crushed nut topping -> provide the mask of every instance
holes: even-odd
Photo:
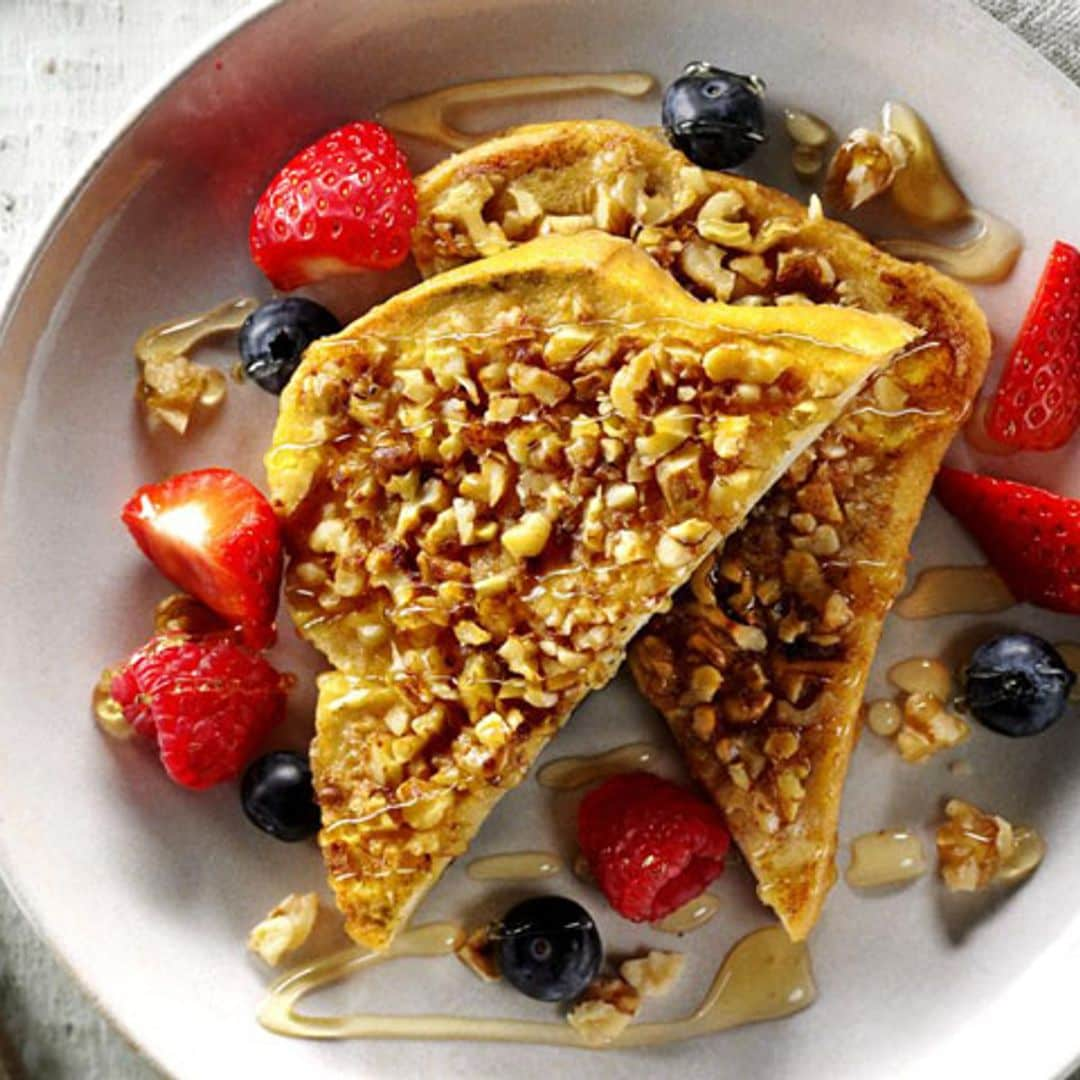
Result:
[[[645,956],[626,960],[620,966],[619,971],[622,979],[643,997],[653,997],[666,995],[672,989],[682,972],[686,957],[678,953],[650,950]]]
[[[305,943],[313,930],[318,913],[319,905],[317,894],[290,894],[271,910],[267,916],[251,930],[248,940],[248,949],[256,953],[270,966],[277,966],[286,955],[294,951]]]
[[[121,707],[112,695],[110,688],[119,667],[111,667],[103,670],[94,688],[92,698],[92,706],[96,721],[103,732],[113,738],[120,740],[130,739],[134,734],[134,729],[125,718]]]
[[[917,692],[906,696],[902,707],[903,721],[895,738],[895,745],[902,758],[909,763],[919,763],[942,751],[959,745],[970,736],[970,727],[962,718],[948,710],[943,702],[931,693]]]
[[[859,127],[852,132],[837,149],[829,165],[824,188],[830,201],[849,210],[853,210],[888,190],[891,186],[898,172],[906,166],[908,159],[908,149],[902,138],[894,133],[883,133]]]
[[[617,977],[600,977],[594,981],[567,1014],[566,1020],[579,1034],[588,1045],[598,1046],[611,1042],[622,1034],[640,1008],[640,993],[623,978]]]
[[[936,837],[940,876],[950,891],[976,891],[990,886],[1017,851],[1013,826],[1002,817],[988,813],[971,804],[955,798],[947,802],[945,808],[946,821],[938,827]]]
[[[204,314],[171,322],[144,332],[136,342],[135,355],[139,372],[136,394],[152,424],[164,424],[180,435],[184,435],[194,414],[199,408],[213,409],[223,401],[228,386],[225,373],[190,360],[189,353],[207,339],[238,329],[257,305],[255,300],[240,299],[227,302]]]

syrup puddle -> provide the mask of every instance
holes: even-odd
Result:
[[[994,569],[989,566],[933,567],[920,573],[912,589],[895,604],[894,612],[905,619],[922,619],[953,614],[984,614],[1005,611],[1017,603],[1008,588]]]
[[[529,851],[500,854],[475,859],[470,862],[466,870],[467,876],[474,881],[524,881],[544,878],[556,875],[562,870],[563,865],[561,859],[555,854]]]
[[[146,331],[137,339],[134,350],[138,361],[144,365],[157,359],[166,359],[188,354],[208,339],[222,334],[239,330],[245,320],[258,306],[258,301],[244,297],[227,301],[206,312],[165,323]]]
[[[969,226],[972,235],[954,246],[915,238],[898,238],[879,241],[880,247],[901,258],[925,261],[956,278],[973,283],[995,283],[1004,280],[1011,272],[1023,247],[1022,236],[1012,225],[970,204],[969,200],[950,175],[941,160],[929,128],[915,110],[899,102],[887,102],[882,109],[882,129],[901,136],[909,152],[909,162],[897,175],[891,189],[891,200],[908,216],[926,226]]]
[[[845,875],[847,883],[852,887],[862,889],[876,888],[898,884],[915,879],[926,872],[927,867],[924,849],[918,836],[905,830],[884,830],[860,835],[851,841],[851,861]]]
[[[500,101],[596,92],[605,92],[627,97],[641,97],[653,89],[655,81],[651,75],[641,72],[617,72],[511,77],[456,85],[391,104],[377,113],[377,121],[397,132],[444,145],[453,150],[462,150],[489,137],[491,133],[463,131],[451,122],[449,115],[453,111]]]
[[[916,657],[891,666],[887,676],[889,681],[899,689],[907,693],[927,693],[933,695],[943,702],[948,700],[951,695],[952,685],[952,677],[948,668],[939,660],[922,657]]]
[[[545,787],[560,790],[570,790],[582,787],[618,773],[644,769],[656,759],[657,747],[646,743],[632,743],[596,755],[574,756],[558,759],[542,767],[537,775],[537,782]]]
[[[713,894],[705,893],[688,902],[661,920],[653,924],[654,929],[671,934],[682,934],[694,931],[708,923],[717,913],[720,908],[720,902]]]
[[[866,712],[866,718],[867,726],[877,735],[888,738],[896,735],[902,725],[903,715],[899,705],[890,700],[880,699],[869,702]]]
[[[367,1038],[507,1042],[591,1048],[568,1023],[428,1015],[395,1016],[361,1013],[338,1016],[312,1016],[296,1012],[295,1006],[306,995],[358,971],[400,957],[436,957],[452,954],[465,938],[461,927],[451,923],[434,923],[403,932],[386,951],[376,953],[352,947],[288,973],[274,983],[257,1011],[261,1025],[278,1034],[317,1039]],[[657,1046],[714,1033],[745,1024],[788,1016],[811,1005],[816,995],[806,944],[792,942],[780,927],[772,926],[756,931],[737,942],[726,957],[702,1003],[693,1013],[673,1021],[632,1024],[604,1048]]]

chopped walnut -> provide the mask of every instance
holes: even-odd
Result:
[[[938,752],[955,747],[965,741],[970,736],[970,728],[964,720],[947,709],[944,703],[933,694],[918,692],[906,696],[902,707],[903,721],[896,735],[896,747],[902,758],[909,763],[918,763],[926,760]]]
[[[486,924],[471,932],[456,952],[457,957],[484,982],[495,982],[501,978],[501,974],[491,924]]]
[[[955,798],[949,800],[945,807],[946,821],[938,827],[936,838],[939,861],[939,872],[949,891],[976,891],[985,888],[995,881],[1002,869],[1014,855],[1016,843],[1012,825],[1000,816],[988,813],[971,804]]]
[[[597,1046],[612,1042],[624,1031],[640,1008],[640,993],[623,978],[615,977],[600,977],[594,981],[567,1014],[567,1021],[579,1034],[587,1044]]]
[[[225,373],[190,360],[189,354],[206,339],[238,329],[257,305],[255,300],[241,299],[227,302],[207,313],[155,327],[140,336],[134,350],[139,372],[136,394],[153,424],[164,424],[181,435],[185,433],[196,410],[200,408],[213,409],[223,401],[228,386]]]
[[[627,960],[620,965],[620,974],[625,981],[643,997],[663,996],[669,993],[682,971],[686,957],[678,953],[650,950],[646,956]]]
[[[907,165],[908,150],[902,138],[894,133],[883,133],[860,128],[853,131],[838,148],[829,166],[824,189],[831,201],[849,210],[853,210],[889,189],[899,171]]]
[[[319,905],[317,894],[313,893],[303,894],[289,894],[258,924],[251,931],[248,940],[248,949],[257,954],[270,966],[278,965],[285,955],[296,950],[306,942],[312,931],[317,917]]]

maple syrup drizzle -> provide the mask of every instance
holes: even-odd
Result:
[[[1011,272],[1023,247],[1022,236],[1012,225],[972,205],[942,163],[930,130],[916,111],[899,102],[886,102],[882,111],[882,128],[903,138],[909,152],[908,164],[898,173],[891,187],[891,198],[896,206],[918,223],[929,226],[971,226],[973,230],[969,238],[954,246],[916,238],[899,238],[880,241],[879,246],[901,258],[925,261],[956,278],[973,283],[995,283],[1004,280]]]
[[[434,923],[403,932],[385,952],[375,953],[358,948],[348,949],[285,974],[271,986],[257,1013],[260,1024],[278,1034],[317,1039],[373,1038],[503,1042],[588,1047],[579,1034],[566,1023],[429,1015],[392,1016],[364,1013],[335,1016],[312,1016],[296,1012],[296,1005],[304,996],[360,970],[400,957],[438,957],[452,953],[464,942],[463,928],[451,923]],[[743,937],[729,952],[699,1008],[689,1015],[672,1021],[633,1024],[606,1046],[616,1048],[656,1046],[710,1034],[745,1024],[788,1016],[811,1005],[816,995],[806,943],[792,943],[780,926],[770,926]]]
[[[650,75],[642,72],[618,72],[614,73],[583,73],[499,78],[451,86],[391,104],[376,113],[379,122],[397,132],[444,145],[453,150],[462,150],[489,137],[491,132],[469,132],[456,127],[448,117],[451,112],[500,101],[595,92],[605,92],[627,97],[641,97],[653,89],[656,80]]]
[[[137,340],[134,349],[137,359],[144,365],[160,358],[171,358],[188,354],[207,340],[222,334],[239,330],[248,316],[258,307],[258,301],[247,296],[227,301],[205,312],[164,323],[145,331]]]
[[[866,718],[867,725],[875,734],[889,739],[898,732],[903,723],[903,715],[899,706],[893,700],[881,699],[870,702],[867,707]]]
[[[705,925],[717,914],[721,905],[719,900],[710,893],[704,893],[683,905],[662,919],[653,924],[654,929],[671,934],[682,934],[694,931]]]
[[[943,702],[948,700],[951,695],[952,685],[952,676],[946,665],[939,660],[923,657],[916,657],[896,664],[888,670],[888,679],[899,689],[907,693],[927,693],[933,695]]]
[[[656,759],[657,747],[646,743],[634,743],[618,747],[600,754],[560,758],[545,765],[537,774],[537,780],[542,786],[558,790],[570,790],[582,787],[618,773],[644,769]]]
[[[884,830],[860,835],[851,841],[851,861],[845,875],[847,883],[854,888],[869,889],[898,884],[915,879],[926,872],[927,866],[923,845],[918,836],[905,830]]]
[[[922,619],[953,614],[986,614],[1004,611],[1015,605],[1015,599],[996,571],[991,566],[946,566],[928,569],[921,572],[911,590],[896,603],[894,610],[899,616],[908,619]]]
[[[499,854],[475,859],[470,862],[466,870],[468,877],[475,881],[523,881],[540,879],[556,875],[562,870],[563,865],[561,860],[557,855],[544,852],[526,851]]]
[[[1080,676],[1080,643],[1068,642],[1058,642],[1054,646],[1061,655],[1070,669]],[[1073,702],[1080,701],[1080,677],[1079,677],[1069,693],[1069,700]]]
[[[1012,852],[999,868],[994,880],[1002,883],[1011,884],[1019,881],[1031,874],[1043,860],[1046,852],[1046,845],[1040,835],[1030,826],[1016,825],[1013,830],[1014,847]]]
[[[980,453],[995,456],[1009,456],[1017,452],[1014,448],[999,442],[990,435],[986,429],[986,420],[991,402],[991,398],[981,398],[976,403],[970,417],[963,428],[964,439],[972,449]]]

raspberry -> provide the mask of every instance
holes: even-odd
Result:
[[[156,636],[132,656],[113,678],[111,693],[137,733],[156,742],[165,771],[178,784],[198,791],[236,776],[258,748],[267,733],[283,719],[285,699],[292,680],[276,671],[266,660],[236,643],[229,634],[196,638],[185,636]]]
[[[634,922],[657,921],[696,897],[721,873],[731,838],[719,811],[679,786],[642,771],[614,776],[587,795],[579,808],[578,827],[579,846],[608,901],[619,914]]]

